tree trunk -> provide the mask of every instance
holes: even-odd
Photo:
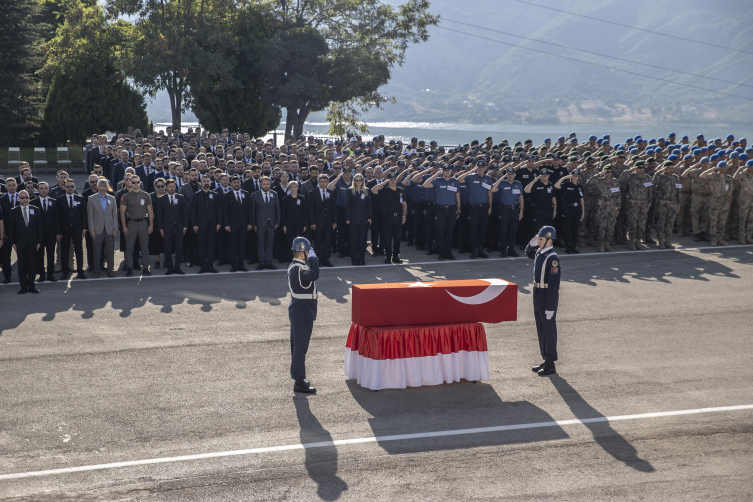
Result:
[[[293,115],[295,113],[294,109],[290,108],[287,108],[286,124],[285,129],[285,142],[289,137],[292,131],[294,122]],[[298,136],[296,136],[297,141]]]
[[[306,108],[298,110],[294,108],[288,108],[288,121],[293,121],[293,126],[294,134],[296,138],[300,137],[303,133],[303,128],[304,124],[309,112]],[[286,130],[287,128],[287,121],[286,123]]]

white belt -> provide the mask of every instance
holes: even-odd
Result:
[[[303,299],[307,300],[311,299],[316,300],[318,296],[318,293],[310,294],[299,294],[293,293],[291,288],[291,294],[292,298],[299,299]]]
[[[289,275],[290,269],[297,265],[298,267],[298,273],[299,283],[303,288],[300,278],[300,272],[302,268],[308,270],[309,268],[305,265],[298,263],[294,263],[289,266],[288,271],[288,284],[289,288],[292,298],[304,300],[316,300],[318,297],[318,291],[317,293],[315,282],[310,285],[307,289],[313,287],[314,293],[298,294],[293,292],[290,282]]]

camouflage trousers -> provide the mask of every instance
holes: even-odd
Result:
[[[597,232],[598,242],[604,242],[612,238],[616,222],[616,205],[600,200],[597,203],[594,218],[595,228]]]
[[[692,193],[681,193],[680,211],[677,217],[677,224],[678,230],[682,229],[684,234],[692,224],[692,221],[690,211],[692,197]]]
[[[627,219],[628,213],[627,209],[628,205],[627,198],[622,196],[621,201],[621,210],[616,222],[615,234],[622,234],[626,232],[628,228]]]
[[[657,238],[661,240],[671,237],[672,232],[677,214],[678,205],[674,202],[670,201],[659,201],[655,211],[656,217],[656,226]]]
[[[741,197],[739,203],[739,209],[738,213],[739,217],[739,227],[738,225],[739,238],[753,239],[753,198],[749,198]]]
[[[584,197],[584,206],[585,216],[578,229],[578,236],[585,238],[587,234],[589,237],[596,238],[597,232],[598,230],[596,222],[598,209],[596,199],[593,197]]]
[[[732,238],[737,238],[739,223],[739,201],[740,195],[739,190],[733,191],[729,212],[729,216],[727,220],[724,235],[727,236],[732,236]]]
[[[628,199],[627,221],[629,237],[632,239],[642,239],[645,233],[649,206],[648,201],[638,200],[632,200]]]
[[[692,196],[691,209],[691,213],[693,233],[697,235],[698,233],[707,231],[709,222],[709,211],[710,195],[705,195],[694,193]]]
[[[709,236],[712,237],[716,236],[723,237],[724,231],[728,216],[730,206],[728,194],[725,194],[720,197],[711,197],[709,204]]]

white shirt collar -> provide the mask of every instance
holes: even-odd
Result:
[[[542,254],[548,251],[553,249],[553,246],[550,246],[543,249],[541,249],[537,252],[540,254]]]

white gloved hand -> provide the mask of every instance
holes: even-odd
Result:
[[[529,243],[530,246],[538,246],[538,236],[534,236]]]
[[[545,311],[545,315],[547,320],[551,320],[554,314],[554,311]]]
[[[313,248],[311,249],[310,249],[308,253],[308,257],[316,257],[316,254]]]

